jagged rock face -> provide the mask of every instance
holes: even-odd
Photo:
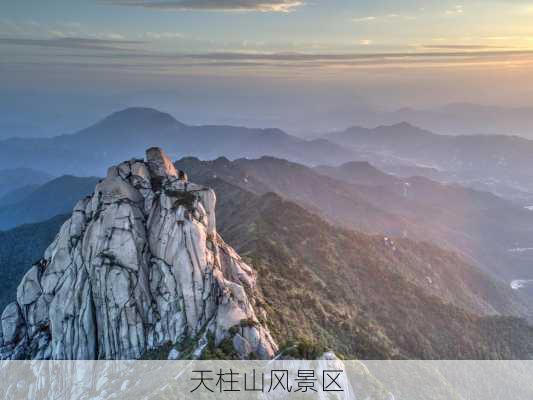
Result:
[[[62,227],[55,240],[46,251],[43,258],[28,271],[17,289],[17,301],[7,306],[1,317],[0,356],[4,358],[65,359],[137,359],[146,351],[170,342],[179,343],[188,338],[198,342],[194,355],[199,356],[209,339],[218,343],[229,338],[241,356],[245,357],[251,352],[262,358],[272,358],[277,348],[269,333],[258,321],[255,310],[255,272],[217,235],[215,219],[215,194],[211,189],[188,182],[185,174],[176,170],[170,160],[159,148],[147,150],[147,161],[131,160],[109,169],[107,177],[97,185],[93,195],[78,202],[71,217]]]

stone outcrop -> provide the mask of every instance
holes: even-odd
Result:
[[[187,342],[191,348],[188,357],[198,357],[211,340],[215,346],[229,340],[243,359],[251,353],[260,358],[272,358],[277,348],[268,331],[257,318],[259,311],[255,296],[256,273],[217,235],[215,217],[216,194],[211,189],[188,182],[185,173],[176,170],[169,158],[158,147],[147,150],[147,160],[132,160],[110,168],[106,178],[96,186],[94,194],[78,202],[72,214],[44,255],[25,275],[17,290],[17,301],[7,306],[1,317],[0,357],[6,359],[136,359],[148,351],[171,343],[177,345]],[[174,349],[170,358],[186,356]]]

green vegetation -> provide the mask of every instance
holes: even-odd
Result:
[[[271,193],[259,197],[219,180],[213,180],[208,183],[213,186],[221,200],[217,214],[218,221],[233,221],[235,223],[219,225],[222,237],[252,263],[258,273],[258,284],[264,309],[268,315],[268,325],[278,343],[303,343],[295,348],[298,356],[313,355],[317,344],[348,358],[377,359],[404,358],[427,359],[510,359],[533,357],[533,329],[524,320],[511,317],[484,317],[455,305],[431,292],[420,282],[410,278],[412,271],[424,271],[430,261],[434,270],[456,269],[460,259],[434,246],[398,239],[394,250],[385,244],[382,237],[366,235],[333,227],[300,207]],[[228,208],[228,200],[223,200],[227,192],[233,204]],[[452,295],[460,299],[461,292]]]
[[[258,325],[253,319],[244,319],[240,321],[240,327],[254,327]]]
[[[240,359],[240,358],[233,345],[233,337],[226,338],[217,346],[215,346],[215,342],[213,334],[208,333],[207,337],[208,339],[208,343],[202,354],[201,360],[236,360]]]
[[[296,341],[289,340],[280,347],[280,353],[285,357],[290,357],[295,359],[304,360],[314,360],[318,358],[324,354],[328,350],[326,346],[317,342],[310,338],[301,338]]]

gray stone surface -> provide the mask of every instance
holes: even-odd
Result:
[[[208,337],[214,338],[216,344],[231,336],[231,328],[239,325],[242,320],[254,321],[254,325],[243,329],[237,341],[243,357],[253,352],[263,358],[272,358],[277,348],[267,329],[259,324],[256,315],[254,294],[256,274],[216,232],[215,211],[216,195],[211,189],[187,182],[185,175],[177,172],[170,160],[160,149],[152,148],[147,151],[147,161],[131,160],[109,169],[107,177],[97,185],[93,195],[77,203],[69,220],[65,222],[54,241],[45,252],[43,259],[29,270],[18,287],[17,302],[9,305],[2,315],[2,340],[0,344],[0,357],[5,358],[101,359],[133,359],[141,357],[144,352],[170,342],[178,343],[188,338],[201,338],[194,353],[198,355],[205,346]]]

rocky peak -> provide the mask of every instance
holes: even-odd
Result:
[[[147,162],[150,172],[152,176],[156,176],[160,178],[177,177],[178,173],[172,162],[168,157],[161,148],[153,147],[146,151]]]
[[[109,169],[107,177],[96,186],[93,195],[80,200],[41,260],[31,267],[20,283],[17,292],[17,301],[7,306],[1,317],[0,359],[133,359],[141,357],[147,351],[173,344],[172,358],[199,357],[208,344],[231,343],[235,351],[244,359],[251,353],[261,358],[272,358],[277,348],[269,332],[259,321],[266,314],[259,307],[255,290],[256,274],[216,232],[215,211],[216,196],[213,190],[187,181],[186,175],[176,169],[161,149],[152,148],[147,151],[146,160],[129,160]],[[183,343],[189,343],[187,354],[182,347]]]
[[[115,112],[100,122],[117,126],[141,123],[142,124],[148,122],[157,126],[184,126],[182,124],[169,114],[152,108],[140,107],[131,107]]]

